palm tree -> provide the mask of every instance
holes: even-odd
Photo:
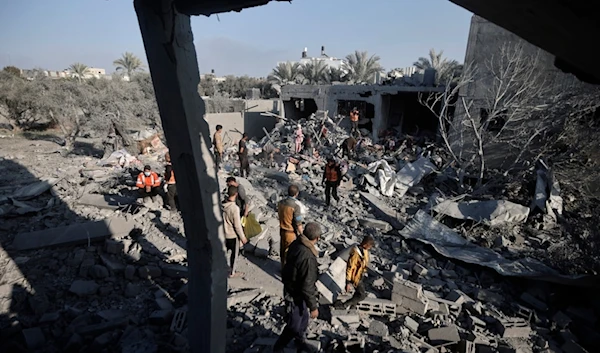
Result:
[[[271,73],[267,78],[268,81],[273,84],[280,85],[299,83],[302,77],[301,72],[302,69],[300,63],[293,63],[288,61],[284,63],[278,63]]]
[[[340,68],[331,67],[329,71],[326,76],[326,81],[327,83],[340,82],[347,82],[349,78],[348,72],[349,71],[345,69],[340,67]]]
[[[346,58],[347,66],[349,70],[349,78],[355,83],[372,83],[377,73],[381,73],[383,69],[379,62],[381,57],[374,55],[369,57],[367,51],[357,51],[352,54],[347,55]]]
[[[301,69],[301,74],[303,78],[303,84],[320,84],[326,81],[327,77],[328,67],[323,61],[319,60],[312,60],[312,61],[303,65]]]
[[[135,71],[142,70],[144,66],[141,60],[132,53],[126,51],[122,56],[122,57],[114,61],[113,63],[116,67],[116,71],[124,71],[130,79]]]
[[[69,67],[69,69],[73,74],[73,76],[77,76],[78,80],[80,84],[83,77],[84,79],[85,74],[89,71],[89,67],[84,64],[78,62],[73,64]]]
[[[455,60],[449,60],[443,57],[443,49],[437,53],[432,47],[429,52],[429,58],[421,57],[413,64],[417,69],[424,70],[430,68],[437,70],[437,81],[441,83],[446,84],[459,76],[462,70],[462,66]]]

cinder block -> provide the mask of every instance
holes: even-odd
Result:
[[[388,315],[392,316],[396,315],[396,303],[389,300],[374,298],[367,298],[357,304],[357,309],[362,312],[375,316],[384,316]]]
[[[455,343],[461,340],[459,334],[457,327],[454,325],[449,325],[451,326],[430,329],[428,332],[428,337],[430,341],[435,345],[440,344]]]
[[[476,348],[474,343],[470,341],[464,340],[463,340],[458,343],[457,348],[457,352],[460,353],[476,353]]]
[[[414,333],[416,333],[417,332],[419,327],[419,323],[413,319],[408,316],[405,316],[404,319],[404,326]]]
[[[406,280],[399,280],[395,282],[393,288],[392,293],[400,294],[401,296],[415,300],[420,299],[423,295],[422,285]]]
[[[401,313],[406,313],[408,312],[423,315],[428,311],[429,300],[425,297],[415,300],[405,297],[402,300],[402,304],[397,310]]]
[[[529,324],[526,320],[519,318],[510,318],[506,319],[498,319],[498,329],[502,338],[506,338],[513,337],[517,338],[524,337],[528,337],[531,332],[531,328]]]

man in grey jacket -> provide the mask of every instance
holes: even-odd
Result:
[[[232,277],[243,275],[242,273],[236,273],[235,268],[236,260],[239,254],[240,242],[245,245],[247,242],[241,223],[240,210],[236,203],[236,199],[238,195],[238,188],[235,186],[228,186],[227,198],[223,203],[223,219],[225,238],[225,243],[226,249],[231,251],[230,262],[230,272],[229,276]]]

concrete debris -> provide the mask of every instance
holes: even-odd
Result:
[[[310,320],[306,341],[317,352],[515,352],[566,353],[591,351],[600,344],[596,331],[598,309],[579,291],[569,292],[550,283],[514,280],[514,276],[566,283],[586,280],[554,269],[554,260],[544,257],[568,245],[567,227],[560,222],[573,202],[569,193],[561,189],[548,167],[537,175],[543,182],[536,190],[520,182],[515,193],[508,184],[502,194],[469,194],[472,189],[443,149],[427,138],[388,131],[380,141],[371,140],[371,132],[359,137],[351,161],[341,156],[344,142],[349,136],[344,119],[320,110],[296,120],[281,117],[263,141],[247,143],[252,162],[250,178],[236,178],[246,191],[251,209],[263,231],[249,240],[236,262],[236,276],[227,280],[227,352],[269,352],[287,317],[280,279],[280,234],[276,204],[285,197],[288,184],[298,184],[304,220],[320,222],[324,231],[318,243],[319,319]],[[188,267],[184,223],[178,211],[163,209],[161,197],[143,204],[134,186],[140,166],[149,164],[160,174],[165,165],[159,152],[136,156],[118,150],[99,162],[87,156],[74,155],[67,158],[52,154],[19,159],[38,175],[51,176],[41,182],[17,170],[10,174],[25,176],[0,187],[0,240],[7,246],[0,249],[0,351],[6,342],[28,350],[145,353],[164,351],[188,352]],[[353,306],[338,310],[337,301],[346,301],[361,287],[346,291],[346,263],[350,249],[360,243],[366,234],[376,238],[363,284],[367,297]],[[341,199],[325,208],[322,180],[326,157],[334,156],[344,171],[338,192]],[[218,180],[223,190],[225,178],[238,172],[236,138],[230,134]],[[312,139],[312,149],[295,154],[293,137],[298,123]],[[272,159],[259,156],[268,142],[277,149]],[[143,135],[160,149],[155,132]],[[534,200],[535,212],[521,206]]]

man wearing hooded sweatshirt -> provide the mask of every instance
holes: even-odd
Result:
[[[226,249],[231,251],[230,262],[230,277],[234,277],[242,273],[235,273],[236,260],[239,254],[239,243],[246,244],[247,242],[241,223],[240,210],[235,201],[238,194],[238,188],[234,186],[228,186],[227,198],[223,203],[223,219],[225,238],[225,243]]]
[[[360,302],[366,298],[366,290],[362,280],[365,272],[366,272],[369,261],[369,251],[374,245],[374,238],[367,235],[363,239],[360,245],[355,246],[351,249],[347,263],[346,276],[346,292],[350,292],[353,286],[355,290],[353,297],[344,303],[340,302],[335,303],[334,306],[338,308],[353,308]]]
[[[321,229],[318,223],[311,222],[306,225],[303,232],[290,246],[288,251],[287,260],[282,273],[282,281],[284,285],[284,295],[287,311],[286,326],[273,347],[273,353],[281,353],[289,342],[294,339],[298,352],[312,352],[311,348],[307,345],[305,335],[308,324],[309,318],[316,319],[319,313],[318,308],[316,283],[318,276],[317,251],[315,245],[321,236]]]

